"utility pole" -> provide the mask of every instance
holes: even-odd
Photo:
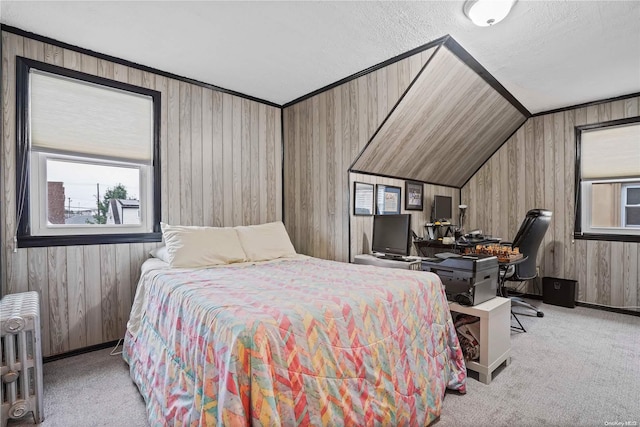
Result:
[[[67,218],[70,218],[71,216],[71,199],[72,198],[68,197],[68,214]]]
[[[99,217],[100,213],[100,196],[99,183],[97,183],[97,214]]]

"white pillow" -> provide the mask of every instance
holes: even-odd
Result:
[[[169,263],[168,251],[166,246],[162,246],[152,249],[149,253],[150,256],[161,260],[167,263]]]
[[[244,262],[246,258],[235,229],[228,227],[172,226],[161,222],[162,233],[167,249],[169,264],[173,267],[201,267],[239,262]]]
[[[291,242],[283,223],[280,221],[258,225],[235,227],[243,249],[249,261],[263,261],[280,258],[297,256],[297,254]]]

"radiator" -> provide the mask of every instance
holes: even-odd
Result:
[[[1,356],[0,373],[0,398],[2,427],[6,426],[9,418],[16,419],[21,418],[31,412],[36,423],[42,422],[44,418],[43,407],[43,393],[42,362],[40,332],[39,299],[37,292],[25,292],[6,295],[0,302],[0,352]]]

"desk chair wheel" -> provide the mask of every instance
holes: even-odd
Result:
[[[544,313],[540,311],[537,311],[537,317],[541,318],[544,317]]]

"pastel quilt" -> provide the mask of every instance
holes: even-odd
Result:
[[[440,279],[431,273],[350,264],[305,257],[258,264],[245,264],[197,270],[170,269],[160,262],[144,266],[125,340],[124,357],[130,367],[131,375],[145,400],[150,424],[174,426],[254,425],[258,426],[383,425],[427,425],[439,416],[446,387],[465,392],[466,374],[464,360]]]

